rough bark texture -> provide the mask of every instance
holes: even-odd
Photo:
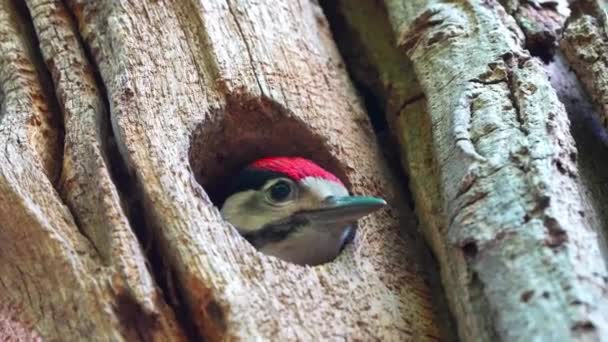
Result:
[[[603,1],[587,0],[576,0],[573,7],[573,14],[568,21],[561,43],[563,52],[590,95],[604,125],[608,128],[608,18],[605,10],[602,6]]]
[[[588,217],[590,221],[602,236],[601,241],[604,258],[606,257],[608,238],[608,202],[604,200],[608,192],[608,158],[604,157],[608,154],[608,134],[604,130],[590,98],[586,94],[583,86],[567,63],[564,55],[558,52],[552,62],[544,66],[553,87],[567,111],[571,123],[570,130],[579,151],[577,161],[580,173],[580,179],[584,186],[581,189],[590,200],[589,204],[597,215]]]
[[[532,55],[537,56],[546,61],[552,60],[562,32],[563,25],[569,13],[568,0],[499,0],[509,14],[515,19],[525,36],[525,47]]]
[[[0,0],[0,338],[55,341],[210,340],[455,340],[448,313],[434,284],[435,265],[429,262],[403,189],[384,159],[369,121],[334,45],[326,19],[315,1],[188,0],[172,1]],[[437,258],[449,305],[462,340],[608,340],[608,280],[606,238],[608,176],[608,134],[599,128],[589,101],[561,55],[553,51],[568,12],[565,0],[385,0],[325,1],[336,36],[354,77],[361,82],[376,130],[388,119],[409,176],[422,233]],[[357,238],[335,262],[315,267],[300,267],[257,253],[220,215],[213,203],[222,198],[225,183],[245,164],[264,155],[297,155],[311,158],[343,178],[354,193],[384,196],[391,207],[361,221]],[[606,19],[597,2],[581,0],[576,3],[560,46],[589,94],[604,123],[608,122],[606,81]],[[544,65],[528,53],[553,62]]]
[[[35,328],[43,338],[50,340],[74,340],[92,337],[97,340],[119,340],[123,338],[178,339],[181,334],[147,271],[137,240],[129,229],[100,151],[103,108],[88,63],[84,58],[71,23],[60,2],[29,1],[45,61],[39,55],[37,43],[26,8],[17,8],[7,0],[0,7],[0,82],[2,97],[0,132],[3,160],[0,164],[0,287],[0,302],[17,302],[23,309],[18,311],[20,321],[35,322]],[[51,69],[51,81],[43,63]],[[62,115],[65,120],[65,136],[62,127]]]
[[[4,302],[0,308],[0,337],[2,341],[11,342],[41,342],[42,340],[38,334],[33,330],[31,322],[24,322],[19,319],[19,315],[17,313],[20,308],[13,304],[9,305]]]
[[[0,300],[22,303],[14,318],[29,325],[46,340],[113,340],[249,339],[298,340],[436,340],[440,335],[427,276],[434,268],[425,263],[413,216],[375,141],[371,125],[347,77],[320,8],[308,1],[209,1],[145,2],[29,0],[26,7],[15,8],[10,0],[0,0],[0,141],[2,161],[0,167]],[[211,199],[221,196],[222,185],[239,167],[260,156],[296,153],[311,158],[346,179],[353,192],[384,196],[391,207],[362,221],[356,239],[335,262],[316,267],[300,267],[258,254],[219,214]]]
[[[421,226],[439,261],[445,288],[463,340],[600,340],[608,338],[607,272],[600,211],[604,207],[594,201],[593,180],[581,181],[578,169],[604,171],[599,164],[593,166],[580,162],[570,131],[570,121],[539,60],[530,57],[523,47],[524,36],[513,18],[495,1],[385,1],[382,7],[372,0],[363,7],[342,0],[336,11],[343,19],[343,33],[354,42],[343,48],[356,78],[368,86],[379,99],[403,151],[402,157],[409,172]],[[395,36],[393,44],[378,41],[377,37]],[[555,84],[563,95],[563,84]]]

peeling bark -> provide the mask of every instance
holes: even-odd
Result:
[[[17,321],[28,322],[44,340],[236,340],[261,339],[286,340],[438,340],[440,328],[428,274],[435,268],[422,260],[425,251],[416,235],[415,220],[377,145],[371,125],[346,74],[320,9],[312,2],[234,1],[131,2],[68,0],[28,0],[25,7],[14,8],[9,0],[4,0],[0,9],[0,146],[5,146],[0,164],[0,284],[9,290],[0,292],[0,300],[16,301],[25,308],[15,314]],[[316,267],[299,267],[256,252],[230,225],[222,220],[213,202],[221,193],[223,184],[244,164],[263,155],[296,154],[313,159],[344,179],[353,192],[380,195],[388,200],[391,208],[361,221],[356,239],[335,262]]]
[[[608,337],[607,322],[605,243],[601,234],[601,218],[596,212],[588,182],[581,182],[577,154],[567,115],[539,62],[524,50],[524,35],[512,17],[495,1],[426,2],[421,1],[384,1],[385,9],[376,5],[357,7],[342,0],[338,10],[344,18],[350,38],[359,49],[346,49],[347,59],[360,81],[368,85],[381,100],[401,147],[404,164],[409,172],[421,226],[439,261],[445,288],[462,340],[601,340]],[[386,26],[395,38],[393,45],[378,43],[375,38],[385,34]]]

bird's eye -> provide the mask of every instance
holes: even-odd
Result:
[[[288,182],[284,181],[279,181],[273,185],[269,190],[269,196],[272,201],[277,202],[282,202],[290,198],[291,192],[292,192],[292,188]]]

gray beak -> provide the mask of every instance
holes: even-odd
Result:
[[[384,199],[366,196],[347,196],[336,198],[332,197],[324,201],[323,206],[319,209],[301,212],[298,216],[319,224],[352,223],[365,216],[384,207],[387,203]]]

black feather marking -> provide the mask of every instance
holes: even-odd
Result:
[[[281,177],[287,177],[284,174],[277,172],[259,169],[249,167],[244,169],[234,177],[232,182],[228,186],[226,192],[222,192],[221,199],[218,201],[221,207],[227,198],[236,193],[237,193],[249,190],[260,190],[269,180]]]
[[[253,245],[258,248],[260,248],[264,245],[271,242],[275,242],[283,240],[303,226],[309,223],[309,220],[303,218],[299,215],[296,214],[283,220],[277,221],[266,225],[262,228],[254,232],[248,233],[243,235],[245,239],[249,241]]]
[[[228,192],[228,196],[240,192],[248,190],[258,190],[262,188],[269,180],[274,179],[281,177],[287,177],[283,174],[278,172],[271,171],[252,168],[245,168],[235,177],[235,181],[230,187]]]

